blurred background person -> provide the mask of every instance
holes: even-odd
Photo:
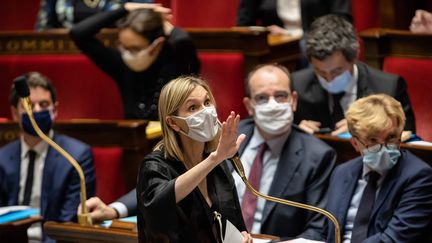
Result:
[[[411,32],[415,33],[432,34],[432,13],[424,10],[417,10],[414,17],[413,17],[411,22],[410,27]]]
[[[71,28],[75,24],[92,15],[104,11],[111,11],[117,9],[123,4],[127,2],[152,3],[153,0],[82,0],[41,0],[36,25],[36,30],[43,30],[55,28]]]
[[[30,120],[13,85],[10,94],[10,98],[12,117],[14,121],[18,122],[21,132],[21,138],[6,145],[0,149],[0,206],[21,205],[26,205],[39,209],[44,221],[58,221],[62,222],[77,221],[76,209],[80,202],[80,181],[77,171],[64,157],[39,137],[31,125]],[[48,78],[37,72],[26,73],[28,85],[30,89],[30,100],[33,106],[33,112],[35,120],[43,132],[73,157],[81,166],[86,180],[87,192],[88,197],[95,195],[95,175],[92,152],[89,146],[75,139],[55,133],[52,128],[58,111],[57,95],[54,87]],[[28,230],[29,240],[34,240],[48,242],[53,241],[43,234],[41,224],[35,224]]]
[[[240,117],[232,111],[224,123],[220,124],[217,117],[215,100],[208,85],[199,78],[184,76],[171,81],[162,89],[159,101],[159,114],[162,125],[163,139],[151,154],[147,155],[140,167],[137,188],[138,210],[138,224],[139,240],[143,242],[223,242],[225,228],[228,220],[242,232],[244,238],[242,242],[252,242],[250,235],[246,233],[241,211],[232,176],[226,164],[231,157],[235,155],[245,135],[237,135],[237,128]]]
[[[400,76],[378,70],[358,61],[359,45],[356,32],[352,24],[341,17],[336,15],[326,15],[315,20],[312,24],[310,30],[305,37],[306,53],[311,65],[309,68],[297,71],[292,74],[293,88],[298,93],[298,109],[295,114],[295,122],[301,128],[309,133],[322,132],[327,132],[337,136],[348,131],[346,120],[344,115],[350,104],[359,98],[375,93],[384,93],[396,98],[402,104],[406,117],[405,130],[415,132],[415,118],[407,90],[406,81]]]
[[[287,34],[293,36],[302,36],[304,32],[308,30],[311,23],[318,17],[331,13],[340,15],[350,20],[352,19],[351,12],[351,0],[286,0],[240,0],[236,22],[238,26],[252,26],[261,25],[267,27],[271,33],[278,34]]]
[[[161,88],[172,79],[184,74],[198,74],[200,66],[196,49],[187,33],[180,29],[171,25],[170,21],[170,10],[159,5],[153,4],[126,3],[117,10],[97,14],[88,18],[71,28],[70,34],[78,48],[117,83],[122,97],[126,119],[143,119],[158,120],[157,111],[157,102]],[[103,28],[119,20],[118,48],[113,50],[105,45],[94,36]]]

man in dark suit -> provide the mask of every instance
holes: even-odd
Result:
[[[18,122],[21,130],[21,138],[6,145],[0,149],[0,206],[21,205],[27,205],[39,209],[44,221],[77,221],[76,209],[80,201],[80,182],[78,174],[71,164],[60,154],[40,138],[32,127],[29,119],[14,88],[10,92],[11,109],[13,120]],[[51,82],[44,76],[39,73],[34,72],[26,75],[30,91],[30,100],[33,106],[34,117],[43,132],[75,158],[82,168],[86,179],[87,191],[87,196],[93,196],[95,192],[95,177],[92,154],[89,146],[75,139],[54,133],[52,129],[52,124],[58,112],[58,104],[55,90]],[[40,224],[29,231],[29,239],[41,239],[41,228]],[[50,241],[48,237],[42,236],[45,242]]]
[[[375,93],[385,93],[397,99],[402,105],[407,119],[405,129],[415,133],[415,122],[414,115],[407,92],[405,80],[399,76],[386,73],[370,67],[363,63],[357,61],[359,46],[355,30],[349,22],[340,17],[333,15],[326,15],[315,20],[305,38],[307,56],[311,64],[310,68],[294,72],[292,76],[292,87],[298,94],[298,109],[295,114],[295,122],[301,128],[310,133],[322,131],[332,131],[333,136],[347,131],[347,127],[344,113],[352,102],[359,98]]]
[[[292,124],[294,111],[296,110],[297,96],[296,92],[291,92],[289,85],[290,80],[288,70],[280,65],[270,64],[257,67],[249,74],[246,91],[247,96],[243,101],[251,117],[242,121],[239,126],[239,132],[247,135],[246,141],[241,145],[239,152],[245,170],[245,174],[259,191],[272,196],[291,200],[324,208],[327,201],[327,189],[329,177],[335,163],[336,152],[327,145],[313,136],[302,131]],[[269,234],[284,237],[300,237],[310,239],[321,239],[320,230],[324,224],[324,216],[306,210],[275,203],[251,196],[238,175],[233,172],[245,221],[251,232]],[[252,178],[258,170],[258,180]],[[261,161],[256,163],[257,157],[261,157]]]
[[[401,104],[389,95],[379,94],[362,98],[354,102],[350,107],[346,115],[349,131],[353,136],[350,141],[352,145],[362,156],[340,165],[335,169],[331,177],[329,189],[329,196],[327,209],[337,218],[342,230],[341,234],[343,241],[360,242],[432,242],[427,237],[432,228],[432,168],[420,159],[408,151],[399,149],[401,134],[405,124],[405,116]],[[330,223],[327,242],[334,242],[334,227]]]

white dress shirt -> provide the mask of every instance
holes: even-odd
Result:
[[[264,194],[268,194],[270,190],[277,167],[282,149],[290,133],[288,132],[284,134],[268,141],[267,140],[268,149],[265,151],[263,159],[263,164],[259,191]],[[255,128],[253,134],[242,155],[241,159],[245,172],[245,176],[248,178],[254,160],[258,151],[258,147],[265,142],[263,138],[256,127]],[[254,222],[250,233],[260,233],[261,225],[261,221],[266,200],[262,198],[258,198],[256,210],[254,216]],[[239,198],[240,203],[241,205],[246,188],[245,184],[237,173],[233,171],[233,175]]]

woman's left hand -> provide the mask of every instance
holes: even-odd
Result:
[[[243,237],[243,243],[253,243],[253,239],[251,235],[247,232],[245,231],[240,232],[242,233]]]

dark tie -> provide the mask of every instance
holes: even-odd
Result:
[[[33,183],[34,173],[34,166],[35,162],[36,152],[32,150],[30,150],[28,151],[29,161],[27,173],[27,176],[25,186],[23,202],[22,204],[25,205],[30,205],[31,196],[32,192]]]
[[[250,233],[254,220],[254,216],[256,208],[257,202],[257,198],[251,191],[246,188],[243,199],[241,207],[242,207],[242,212],[245,223],[247,228]],[[260,182],[262,170],[263,158],[265,152],[267,148],[267,143],[262,143],[257,150],[257,153],[252,165],[248,180],[255,189],[259,191],[260,187]]]
[[[358,209],[354,222],[351,240],[352,243],[357,243],[361,242],[367,238],[369,222],[374,203],[375,199],[375,196],[377,188],[377,182],[380,176],[377,172],[372,171],[368,173],[368,179],[367,184],[363,192]]]
[[[332,115],[333,123],[335,124],[341,120],[344,119],[344,112],[340,103],[341,98],[345,95],[345,92],[340,92],[342,93],[332,94],[333,100],[333,108]]]

